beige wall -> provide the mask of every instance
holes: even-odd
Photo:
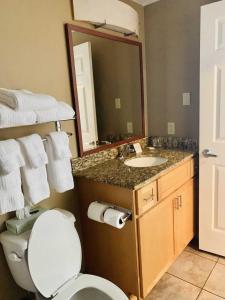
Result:
[[[183,136],[198,137],[199,105],[199,63],[200,41],[200,5],[216,2],[212,0],[161,0],[145,8],[146,55],[147,61],[147,78],[148,98],[149,134],[154,135],[167,135],[167,122],[176,122],[176,136]],[[191,106],[182,106],[182,92],[191,92]]]
[[[64,23],[72,23],[72,8],[70,0],[1,0],[0,9],[0,86],[11,88],[24,88],[29,89],[35,92],[40,92],[50,94],[70,104],[71,104],[71,98],[69,78],[66,45],[64,27]],[[0,248],[0,300],[18,300],[26,293],[18,288],[12,279],[7,267],[1,247]],[[49,200],[43,202],[41,206],[50,207],[59,207],[73,211],[79,218],[76,197],[76,191],[71,191],[62,195],[58,194],[53,194]],[[55,128],[51,125],[41,125],[8,130],[0,130],[0,140],[3,139],[22,136],[30,133],[37,132],[44,135]],[[143,22],[144,11],[141,6],[131,3],[139,11],[141,23],[141,33],[140,40],[143,40],[144,33],[143,28],[144,20]],[[71,145],[73,156],[77,156],[77,149],[74,135],[71,139]],[[73,132],[75,134],[73,121],[63,126],[65,130]],[[10,215],[0,216],[0,231],[4,230],[4,222]]]

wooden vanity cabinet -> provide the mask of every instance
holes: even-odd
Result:
[[[190,159],[163,175],[155,181],[148,184],[136,191],[126,189],[111,185],[99,183],[83,178],[78,178],[78,188],[81,211],[81,219],[83,234],[83,246],[86,265],[86,272],[101,276],[113,282],[123,290],[133,299],[133,295],[140,299],[144,299],[166,271],[191,240],[194,236],[194,202],[195,197],[194,192],[194,174],[193,159]],[[121,230],[116,229],[105,224],[95,222],[87,218],[87,211],[89,204],[93,201],[99,201],[108,202],[131,210],[133,215],[132,220],[127,222],[126,226]]]
[[[137,219],[139,239],[140,258],[141,286],[141,295],[144,299],[176,258],[184,249],[194,236],[194,179],[189,179],[186,183],[175,192],[160,201],[158,205],[142,216]]]
[[[170,265],[174,258],[174,242],[173,219],[173,205],[170,197],[164,201],[157,206],[157,208],[151,210],[142,216],[137,220],[138,231],[139,253],[140,257],[139,257],[141,280],[141,294],[143,298],[148,295],[151,290],[158,280],[164,273]]]
[[[195,213],[194,204],[194,181],[195,180],[191,179],[178,190],[173,200],[174,206],[174,234],[175,256],[179,255],[187,245],[193,238],[195,233],[194,218]]]
[[[99,183],[83,178],[78,178],[78,186],[79,204],[81,212],[81,216],[82,234],[81,239],[85,265],[85,273],[92,274],[108,279],[118,286],[129,295],[135,295],[139,297],[140,284],[139,277],[139,269],[137,237],[136,226],[136,219],[134,216],[130,222],[129,220],[123,229],[119,230],[108,225],[90,220],[87,216],[88,207],[92,201],[96,201],[105,202],[128,209],[135,215],[135,210],[134,191],[122,188],[116,186]]]

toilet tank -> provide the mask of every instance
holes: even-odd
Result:
[[[17,284],[24,289],[31,292],[37,292],[30,275],[29,268],[28,270],[27,253],[28,243],[31,231],[25,232],[19,235],[14,235],[8,231],[4,231],[0,236],[0,241],[3,247],[4,252],[9,268],[14,279]]]

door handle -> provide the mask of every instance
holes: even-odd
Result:
[[[213,153],[208,149],[206,149],[202,151],[202,153],[205,158],[214,157],[218,157],[218,155]]]

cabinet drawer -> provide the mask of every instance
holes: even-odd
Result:
[[[154,182],[153,182],[146,186],[136,192],[136,200],[137,214],[141,214],[143,213],[152,207],[157,204],[158,199],[157,190],[157,184],[155,180]]]
[[[169,195],[186,182],[192,177],[193,171],[191,173],[191,165],[192,161],[189,161],[178,167],[164,176],[160,177],[158,181],[158,186],[159,200],[163,199]]]

